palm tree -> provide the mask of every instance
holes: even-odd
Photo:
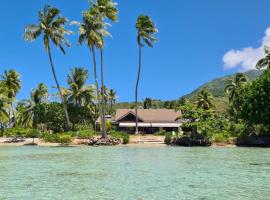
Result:
[[[18,103],[17,108],[16,108],[18,112],[17,116],[18,120],[17,124],[23,128],[31,128],[33,124],[33,117],[34,113],[33,111],[36,105],[35,102],[30,99],[26,99],[28,100],[23,100]]]
[[[31,97],[32,101],[36,102],[34,103],[36,104],[44,102],[47,102],[49,98],[49,93],[48,88],[44,83],[40,83],[37,88],[33,89],[31,92]]]
[[[205,90],[200,90],[202,91],[198,94],[197,99],[197,107],[200,108],[204,109],[205,110],[209,110],[213,105],[213,98],[212,94]]]
[[[67,102],[73,104],[77,106],[85,106],[93,103],[94,96],[93,94],[93,90],[92,86],[90,86],[86,85],[86,82],[89,76],[89,73],[87,69],[83,68],[79,68],[75,67],[75,68],[70,70],[70,73],[67,78],[67,82],[69,86],[67,90]]]
[[[0,94],[0,128],[1,130],[4,126],[4,122],[5,123],[8,121],[9,117],[9,115],[7,111],[8,103],[8,101],[6,97]]]
[[[10,107],[10,110],[12,113],[14,123],[16,123],[16,117],[15,112],[13,106],[14,98],[15,100],[16,96],[21,88],[21,85],[20,74],[18,73],[14,70],[10,70],[8,71],[4,71],[4,75],[1,75],[0,86],[1,89],[7,98],[8,99],[8,103]],[[9,116],[11,123],[11,113]]]
[[[260,59],[257,63],[256,66],[257,69],[261,69],[267,67],[269,70],[270,66],[270,48],[267,46],[265,46],[264,49],[265,53],[265,57]]]
[[[152,35],[154,34],[158,31],[157,30],[153,22],[149,17],[144,15],[140,15],[137,20],[136,24],[137,34],[137,40],[139,48],[139,59],[138,74],[136,83],[135,96],[135,106],[136,124],[136,128],[135,132],[137,135],[138,131],[138,89],[140,77],[141,67],[141,61],[143,42],[148,45],[148,46],[153,47],[153,42],[156,42],[156,38]]]
[[[225,92],[228,93],[229,93],[229,101],[232,102],[234,101],[236,97],[236,93],[237,89],[241,87],[247,83],[248,81],[248,79],[246,75],[242,73],[237,73],[234,80],[229,80],[229,82],[227,86],[225,88]]]
[[[32,127],[34,114],[34,110],[37,105],[44,102],[47,102],[48,100],[49,95],[48,88],[44,83],[40,83],[37,88],[35,88],[31,91],[30,95],[30,99],[20,101],[17,107],[18,113],[18,123],[20,126],[25,128]]]
[[[114,22],[116,22],[118,19],[118,14],[117,3],[116,3],[111,0],[97,0],[97,2],[95,4],[92,0],[91,2],[96,13],[104,23],[105,24],[104,20],[108,19]],[[102,134],[107,135],[106,131],[105,120],[106,101],[104,79],[104,69],[103,54],[104,40],[104,36],[108,36],[109,35],[107,31],[106,34],[103,34],[101,36],[103,43],[102,47],[100,48],[100,52],[101,76],[101,118],[102,116],[101,120],[103,125],[102,128],[104,133]],[[103,29],[107,28],[104,25]]]
[[[110,89],[108,93],[108,100],[110,104],[110,114],[112,114],[113,108],[114,103],[115,104],[117,100],[116,91],[112,89]]]
[[[153,105],[152,100],[151,98],[145,98],[144,102],[143,103],[143,107],[144,109],[148,109],[152,108]]]
[[[39,17],[38,19],[39,23],[37,24],[28,25],[25,29],[24,40],[32,42],[32,41],[36,40],[39,36],[43,35],[43,41],[46,52],[49,57],[51,68],[56,85],[60,95],[68,129],[71,126],[67,109],[67,107],[62,94],[61,89],[56,73],[51,53],[51,45],[50,47],[51,41],[57,48],[58,46],[65,55],[64,45],[65,46],[69,47],[70,45],[69,41],[64,37],[68,34],[71,34],[72,32],[65,29],[65,26],[68,20],[60,15],[60,10],[56,8],[52,7],[48,5],[45,5],[44,10],[39,12]]]
[[[93,7],[91,7],[88,11],[84,11],[83,14],[83,21],[80,25],[79,30],[79,37],[78,41],[80,45],[81,44],[86,43],[90,49],[90,53],[92,53],[94,69],[94,74],[96,90],[97,102],[99,109],[99,116],[101,120],[101,121],[102,129],[101,127],[102,138],[106,138],[107,137],[105,121],[103,121],[102,112],[98,82],[97,75],[97,66],[96,61],[95,48],[99,48],[97,49],[103,48],[104,44],[103,37],[110,34],[105,30],[106,25],[102,20],[102,19],[97,10]]]

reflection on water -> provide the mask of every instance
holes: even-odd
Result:
[[[71,200],[88,199],[123,200],[172,200],[176,199],[183,200],[189,199],[200,200],[216,199],[261,200],[269,199],[270,191],[270,149],[262,148],[188,148],[162,147],[123,147],[103,147],[95,148],[87,147],[65,148],[33,147],[6,147],[0,148],[0,199],[11,200]]]

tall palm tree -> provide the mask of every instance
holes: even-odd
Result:
[[[99,48],[97,49],[103,48],[104,44],[103,37],[110,34],[105,30],[106,24],[103,22],[101,17],[97,10],[93,7],[91,7],[88,11],[84,11],[83,14],[83,21],[80,25],[79,30],[79,37],[78,41],[80,45],[81,44],[86,43],[90,49],[90,53],[92,53],[94,70],[94,74],[96,90],[97,102],[99,110],[99,115],[100,119],[102,119],[102,110],[101,105],[99,88],[97,76],[97,68],[96,59],[95,48]],[[107,137],[105,121],[101,120],[101,126],[102,126],[101,131],[102,137],[105,138]]]
[[[105,24],[104,20],[108,19],[114,22],[116,22],[118,19],[118,14],[117,3],[116,3],[111,0],[97,0],[97,2],[96,3],[92,1],[91,2],[96,13],[104,23]],[[100,47],[100,52],[101,76],[101,118],[102,116],[101,120],[103,125],[102,128],[104,133],[103,134],[107,136],[105,122],[106,98],[104,80],[104,69],[103,54],[104,40],[104,36],[108,36],[110,34],[102,34],[101,37],[103,44],[101,48]],[[103,27],[104,29],[107,27]]]
[[[21,85],[20,74],[18,73],[14,70],[8,70],[10,71],[5,70],[3,75],[1,75],[0,86],[1,89],[4,93],[8,100],[8,102],[10,106],[10,110],[12,113],[13,118],[13,122],[16,123],[16,116],[13,105],[14,100],[16,97],[16,96],[21,88]],[[11,121],[11,113],[10,116],[10,123]]]
[[[265,67],[269,69],[270,67],[270,48],[267,46],[265,46],[264,49],[265,53],[265,57],[260,59],[257,63],[256,66],[257,69],[260,69],[265,68]]]
[[[69,86],[67,90],[67,102],[73,104],[77,106],[85,106],[93,103],[94,96],[93,94],[93,90],[92,86],[86,85],[86,82],[89,76],[89,73],[87,69],[83,68],[79,68],[75,67],[75,68],[70,70],[70,73],[67,78],[67,82]]]
[[[148,16],[144,15],[140,15],[137,20],[136,24],[137,34],[137,40],[139,48],[139,59],[138,72],[136,84],[135,95],[135,106],[136,124],[136,128],[135,132],[137,135],[138,131],[138,89],[140,77],[141,69],[142,51],[143,43],[147,44],[149,47],[153,47],[153,43],[156,42],[157,39],[153,36],[157,31],[157,30],[154,23],[153,22]]]
[[[67,107],[62,94],[61,89],[56,73],[51,53],[51,41],[55,46],[60,48],[63,54],[65,54],[64,46],[70,47],[69,41],[64,37],[68,34],[71,34],[72,32],[64,28],[67,22],[67,18],[61,16],[59,9],[52,7],[46,4],[43,11],[39,11],[38,24],[28,25],[25,29],[24,40],[32,42],[42,35],[43,37],[43,41],[46,52],[49,57],[51,68],[55,82],[61,98],[64,113],[66,118],[67,128],[71,126],[67,109]]]
[[[31,93],[31,97],[32,101],[36,102],[34,103],[36,104],[44,102],[47,102],[49,98],[49,94],[48,87],[43,83],[39,83],[38,87],[32,90]]]
[[[229,94],[229,101],[232,102],[234,101],[236,97],[236,93],[237,89],[241,87],[247,83],[248,81],[248,79],[246,75],[242,73],[237,73],[234,80],[229,80],[229,82],[227,86],[225,88],[225,92]]]
[[[197,99],[197,107],[200,108],[204,109],[205,110],[209,110],[212,106],[213,108],[213,99],[214,101],[212,94],[205,90],[200,90],[202,91],[198,94]]]
[[[108,100],[110,104],[110,114],[112,114],[113,108],[114,103],[115,104],[117,100],[116,91],[112,89],[110,89],[108,93]]]

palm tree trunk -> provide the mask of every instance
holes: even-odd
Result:
[[[102,124],[102,112],[100,100],[100,96],[98,82],[97,76],[96,61],[95,50],[93,46],[90,48],[90,52],[92,52],[93,61],[94,67],[94,74],[95,82],[96,90],[98,109],[99,117],[101,121],[101,126]],[[102,129],[101,131],[103,132]],[[103,135],[102,136],[103,138]]]
[[[67,125],[67,129],[69,129],[71,125],[69,118],[69,117],[66,104],[64,99],[63,96],[60,86],[59,82],[58,81],[54,67],[54,66],[51,54],[50,46],[48,46],[48,53],[51,66],[51,68],[56,84],[58,90],[61,98],[63,109],[66,120]]]
[[[16,117],[15,112],[13,106],[12,100],[11,99],[10,108],[13,116],[14,124],[13,123],[14,127],[16,124]]]
[[[101,109],[102,117],[101,121],[102,127],[102,137],[105,138],[107,137],[106,127],[105,114],[105,95],[104,78],[104,72],[103,55],[103,51],[101,47],[100,51],[101,67],[101,85],[102,83],[101,88],[102,88],[101,91],[101,107],[102,111]]]
[[[136,83],[135,96],[135,111],[136,121],[136,125],[135,134],[138,134],[139,130],[138,132],[138,89],[140,77],[141,67],[141,44],[139,44],[139,59],[138,74]]]

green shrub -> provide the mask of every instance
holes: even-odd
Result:
[[[214,134],[212,138],[212,141],[218,143],[227,142],[228,141],[226,137],[222,134]]]
[[[59,142],[59,143],[64,144],[68,144],[72,142],[72,136],[68,134],[62,134],[64,135],[60,135],[58,136]]]
[[[172,137],[172,133],[167,133],[169,132],[165,133],[165,139],[164,140],[165,144],[169,145],[170,143],[171,145]]]
[[[58,143],[59,141],[59,135],[57,134],[44,133],[46,134],[42,134],[44,135],[42,136],[44,141],[50,143]]]
[[[47,133],[43,134],[43,138],[45,142],[52,143],[56,143],[67,144],[72,142],[72,137],[73,139],[72,132],[67,132],[63,134],[53,134]]]
[[[110,135],[113,137],[117,138],[122,139],[123,143],[122,141],[123,144],[128,144],[129,142],[129,134],[124,132],[112,131],[110,131],[109,134]]]
[[[30,138],[36,138],[40,137],[40,131],[36,129],[30,129],[29,132],[28,130],[25,136],[25,137]]]
[[[88,139],[94,136],[95,135],[95,131],[91,129],[87,130],[85,130],[77,131],[75,136],[79,139]]]
[[[13,128],[5,129],[3,132],[3,136],[8,137],[27,137],[30,131],[32,131],[32,129],[23,128],[15,127]]]

